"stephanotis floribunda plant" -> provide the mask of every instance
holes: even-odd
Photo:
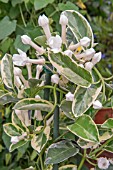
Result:
[[[99,110],[106,107],[112,107],[113,101],[111,97],[112,93],[112,87],[110,83],[113,77],[107,78],[103,78],[96,65],[101,59],[101,52],[96,52],[94,48],[97,44],[94,41],[92,30],[87,20],[79,13],[75,11],[65,11],[61,13],[59,23],[61,26],[61,33],[52,32],[50,31],[49,20],[45,15],[39,16],[38,23],[41,28],[44,35],[36,37],[34,41],[27,35],[22,35],[21,38],[23,44],[30,45],[35,51],[35,59],[30,58],[30,53],[26,54],[22,49],[17,49],[17,53],[12,56],[6,53],[1,62],[2,89],[0,91],[0,101],[3,106],[12,102],[12,122],[4,124],[4,130],[7,135],[11,137],[11,144],[9,150],[11,152],[20,147],[29,143],[33,149],[37,151],[37,160],[36,165],[42,170],[55,168],[64,169],[69,168],[74,170],[76,169],[80,170],[86,168],[85,162],[89,163],[95,167],[102,169],[107,169],[113,161],[110,159],[103,157],[99,157],[103,151],[113,152],[113,119],[111,118],[107,119],[103,124],[95,124],[95,116],[98,111]],[[27,77],[24,76],[22,71],[23,67],[27,69]],[[34,164],[34,169],[36,168]]]

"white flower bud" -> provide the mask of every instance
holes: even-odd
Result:
[[[36,99],[40,99],[42,98],[38,95],[36,95],[35,97]]]
[[[65,53],[64,54],[70,57],[71,59],[73,52],[71,50],[67,50],[63,52]]]
[[[84,68],[84,65],[83,64],[79,64],[80,67]]]
[[[40,74],[43,70],[43,66],[41,65],[37,65],[36,70],[36,79],[39,79]]]
[[[51,36],[51,35],[49,27],[49,20],[44,14],[41,16],[39,16],[38,22],[39,26],[41,26],[42,27],[47,38],[47,41]]]
[[[48,42],[48,44],[52,49],[53,50],[57,51],[57,53],[60,49],[62,44],[62,40],[60,36],[58,35],[54,36],[56,37],[53,36],[49,38],[47,44]]]
[[[21,38],[23,44],[30,44],[31,42],[31,38],[30,37],[26,35],[22,35]]]
[[[87,61],[91,60],[91,59],[94,55],[95,54],[95,50],[92,48],[88,49],[85,51],[85,56],[84,57],[85,61]]]
[[[73,94],[70,92],[69,92],[65,95],[66,97],[66,101],[73,101],[74,99],[74,94]]]
[[[97,63],[101,60],[101,52],[99,52],[95,54],[92,59],[92,63],[95,65]]]
[[[20,68],[16,67],[14,67],[14,75],[16,76],[20,76],[22,74],[22,70]]]
[[[38,22],[39,26],[43,27],[48,24],[49,24],[49,20],[43,13],[42,17],[41,14],[38,19]]]
[[[58,75],[56,74],[55,74],[51,76],[51,82],[57,84],[58,84],[60,79]]]
[[[101,169],[108,169],[109,165],[110,165],[109,160],[106,159],[108,158],[101,157],[99,159],[98,157],[97,164],[98,162],[98,167]]]
[[[90,45],[90,41],[92,41],[87,37],[82,37],[84,38],[80,39],[80,45],[86,47],[88,47]]]
[[[99,101],[97,100],[93,102],[93,108],[96,109],[101,109],[102,107],[102,103]]]
[[[59,23],[62,25],[67,25],[68,24],[68,20],[67,16],[66,16],[63,14],[60,15],[60,19]]]
[[[86,62],[85,65],[85,69],[89,71],[91,71],[93,67],[94,66],[92,62]]]
[[[12,136],[11,139],[11,143],[14,144],[18,143],[19,141],[19,137],[17,136]]]

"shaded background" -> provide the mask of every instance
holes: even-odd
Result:
[[[48,16],[50,20],[50,25],[51,31],[60,31],[60,27],[59,22],[60,13],[65,10],[77,10],[87,18],[93,29],[95,42],[99,43],[95,50],[102,52],[102,58],[101,62],[97,64],[97,66],[101,73],[104,77],[108,77],[113,74],[113,16],[113,0],[0,0],[0,60],[6,52],[12,54],[17,53],[17,47],[26,52],[28,51],[30,56],[33,58],[35,57],[33,49],[31,52],[30,47],[22,44],[20,38],[21,35],[26,34],[30,36],[33,39],[38,36],[43,34],[42,30],[38,25],[38,19],[39,15],[44,14]],[[10,144],[10,139],[2,130],[2,125],[5,123],[10,121],[11,110],[10,109],[11,105],[8,104],[7,108],[0,107],[0,170],[8,170],[13,169],[18,170],[23,169],[35,164],[37,153],[30,148],[29,149],[29,144],[25,145],[17,150],[9,154],[8,148]],[[23,69],[23,74],[26,75],[26,70]]]

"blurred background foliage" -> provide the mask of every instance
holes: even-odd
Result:
[[[48,16],[50,20],[51,31],[60,31],[59,18],[61,12],[65,10],[77,10],[87,18],[92,27],[94,34],[95,42],[99,43],[98,47],[95,49],[102,52],[102,60],[97,66],[100,71],[105,78],[113,74],[113,49],[112,51],[113,46],[113,0],[0,0],[0,60],[6,52],[12,54],[17,53],[17,47],[26,52],[29,51],[29,56],[30,54],[32,58],[35,57],[32,51],[29,50],[29,48],[31,47],[22,44],[20,38],[21,35],[26,34],[30,36],[33,39],[38,36],[43,34],[42,30],[38,25],[38,16],[44,13],[44,14]],[[29,149],[29,144],[25,145],[12,153],[9,153],[8,148],[10,143],[10,139],[2,130],[2,125],[5,123],[10,121],[10,109],[11,105],[7,105],[9,106],[4,109],[0,108],[0,165],[0,169],[4,170],[8,170],[13,169],[18,170],[27,168],[30,166],[34,166],[37,159],[37,153],[30,148]],[[0,85],[0,89],[3,87]]]

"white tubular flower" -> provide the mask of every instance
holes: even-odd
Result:
[[[22,83],[19,77],[20,76],[14,76],[14,83],[17,88],[20,88],[22,85]]]
[[[32,64],[30,63],[26,63],[26,65],[28,73],[28,79],[32,78],[32,74],[31,69]]]
[[[26,53],[19,49],[18,48],[18,53],[20,54],[14,54],[12,58],[13,60],[14,65],[21,66],[25,66],[28,61],[28,57],[27,57]]]
[[[92,59],[92,63],[95,65],[97,63],[101,60],[101,52],[99,52],[95,54]]]
[[[64,44],[66,41],[66,26],[68,23],[68,18],[63,14],[61,14],[59,23],[61,24],[62,28],[62,40]]]
[[[36,79],[39,79],[40,74],[43,70],[43,66],[41,65],[37,65],[36,68]]]
[[[19,110],[15,109],[15,113],[22,122],[24,123],[24,118],[22,112],[22,110]]]
[[[11,143],[14,144],[18,143],[19,141],[19,137],[17,136],[12,136],[11,139]]]
[[[28,58],[28,63],[39,64],[40,65],[44,65],[45,63],[45,59],[44,58],[36,59],[32,59]]]
[[[97,100],[93,102],[93,108],[96,109],[101,109],[102,107],[102,103],[98,100]]]
[[[85,69],[89,71],[91,71],[93,67],[94,66],[92,62],[86,62],[85,65]]]
[[[45,50],[34,43],[31,39],[31,38],[26,35],[22,35],[24,36],[21,36],[21,39],[23,44],[27,44],[31,46],[37,51],[41,54],[42,54],[46,51]]]
[[[40,14],[38,21],[39,26],[41,26],[42,27],[47,38],[48,40],[51,36],[51,35],[49,27],[49,20],[43,13],[42,17]]]
[[[62,44],[62,40],[60,36],[58,35],[54,36],[56,37],[52,36],[49,38],[47,44],[48,42],[48,44],[52,49],[52,51],[56,53],[59,52]]]
[[[80,39],[80,45],[86,47],[88,47],[90,45],[90,41],[92,41],[87,37],[82,37],[84,38]]]
[[[95,53],[95,50],[92,48],[88,49],[85,51],[85,56],[83,57],[85,61],[87,61],[91,60]]]
[[[65,95],[66,97],[66,101],[73,101],[74,99],[74,94],[73,94],[70,92],[69,92]]]
[[[98,157],[97,164],[98,162],[98,167],[101,169],[108,169],[109,165],[110,165],[109,160],[106,159],[108,158],[101,157],[99,159]]]
[[[113,165],[113,158],[110,158],[108,159],[111,164]]]
[[[58,75],[56,74],[55,74],[51,76],[51,82],[57,84],[58,84],[60,79]]]
[[[16,67],[14,67],[14,75],[19,77],[22,81],[23,82],[25,87],[28,87],[28,82],[27,82],[22,74],[22,70],[20,68]]]
[[[70,50],[67,50],[63,52],[63,53],[71,58],[73,54],[74,53]]]

